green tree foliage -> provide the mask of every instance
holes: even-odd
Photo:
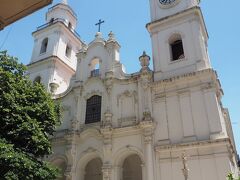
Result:
[[[229,175],[228,173],[227,180],[240,180],[240,177],[236,179],[236,177],[235,179],[232,173],[230,173]]]
[[[13,180],[49,180],[56,179],[57,175],[57,169],[53,168],[46,162],[41,161],[43,156],[51,154],[51,144],[49,140],[49,136],[54,134],[55,129],[60,123],[60,107],[54,103],[54,102],[41,84],[37,83],[32,83],[25,74],[27,68],[22,64],[18,63],[18,59],[8,55],[6,51],[0,53],[0,179]]]

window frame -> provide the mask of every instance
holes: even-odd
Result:
[[[49,38],[44,38],[42,41],[41,45],[40,54],[41,56],[41,54],[45,54],[47,51],[48,46],[49,42]]]
[[[85,124],[91,124],[101,122],[102,106],[102,96],[96,95],[94,95],[92,96],[86,100],[86,109],[85,120]],[[95,111],[94,113],[92,112]]]
[[[170,44],[171,58],[171,62],[174,62],[185,58],[185,55],[183,43],[182,39],[178,39],[176,40],[171,43]],[[178,46],[180,47],[177,47]],[[180,52],[182,53],[179,53]]]
[[[65,56],[70,59],[72,55],[72,48],[68,43],[66,46],[65,52]]]

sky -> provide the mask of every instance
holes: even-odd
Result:
[[[124,0],[118,1],[114,0],[68,0],[69,5],[71,6],[78,16],[78,24],[77,31],[85,42],[88,43],[92,41],[97,31],[95,24],[102,18],[105,22],[102,26],[102,33],[106,39],[109,32],[113,31],[117,39],[121,46],[121,61],[125,66],[128,73],[139,71],[140,67],[138,59],[144,50],[151,56],[151,42],[149,34],[144,26],[150,21],[150,13],[149,0]],[[239,59],[240,51],[240,0],[201,0],[201,6],[205,20],[209,35],[208,49],[212,66],[217,72],[224,92],[223,100],[223,105],[229,110],[234,131],[235,139],[238,151],[240,154],[240,105],[240,57]],[[0,32],[0,50],[8,50],[8,53],[19,58],[22,63],[27,64],[30,62],[32,52],[33,44],[32,32],[39,26],[45,23],[45,15],[50,5],[10,25]],[[61,1],[59,0],[54,0],[53,5]]]

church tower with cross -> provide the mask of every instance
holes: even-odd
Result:
[[[62,124],[51,139],[54,153],[46,159],[61,169],[61,179],[74,180],[224,180],[229,172],[238,173],[237,155],[230,118],[227,109],[223,107],[221,100],[223,93],[217,74],[211,66],[207,51],[208,35],[198,0],[149,0],[150,6],[151,21],[146,26],[152,42],[152,59],[145,51],[139,58],[140,70],[131,74],[127,74],[120,58],[120,45],[113,32],[109,33],[106,40],[101,32],[102,19],[97,23],[98,31],[90,43],[83,43],[75,30],[77,21],[76,15],[65,0],[49,9],[46,16],[46,23],[33,32],[34,42],[33,54],[29,67],[29,76],[34,81],[42,82],[52,94],[53,98],[61,102],[63,111]],[[149,66],[151,59],[153,63],[153,71]]]

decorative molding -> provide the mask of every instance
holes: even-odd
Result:
[[[113,169],[111,165],[105,164],[104,164],[102,168],[103,176],[103,180],[111,180],[112,170]]]
[[[105,86],[108,94],[110,94],[111,91],[114,83],[114,73],[112,72],[107,72],[106,74],[105,72],[106,78],[104,81]]]
[[[107,112],[104,113],[104,118],[102,122],[102,126],[103,128],[107,128],[108,129],[112,127],[112,119],[113,115],[108,109]]]
[[[225,146],[231,143],[229,138],[222,138],[224,139],[212,140],[200,141],[196,142],[184,143],[177,144],[163,145],[156,145],[155,147],[155,151],[161,153],[165,152],[180,151],[191,149],[207,148],[207,147],[211,148],[212,147]]]
[[[166,101],[166,93],[159,93],[155,92],[155,94],[153,96],[153,101],[155,102]]]
[[[87,100],[91,97],[95,95],[101,96],[104,94],[100,91],[98,90],[95,90],[91,91],[91,92],[86,94],[84,97],[85,100]]]
[[[219,83],[216,81],[218,81],[216,72],[212,69],[205,69],[200,71],[188,73],[181,75],[173,77],[170,78],[157,81],[151,83],[151,86],[154,88],[172,86],[177,84],[179,83],[180,85],[183,81],[184,82],[188,81],[189,83],[198,81],[202,84],[204,82],[200,81],[204,79],[209,79],[210,81],[214,81],[215,83]],[[198,78],[202,77],[201,78],[201,79]]]
[[[137,124],[137,120],[135,116],[133,117],[127,117],[119,119],[118,120],[118,127],[122,127],[135,126]]]
[[[125,97],[133,97],[134,98],[134,102],[135,104],[138,103],[137,92],[138,91],[133,90],[135,91],[131,91],[127,90],[122,93],[118,95],[117,96],[117,106],[119,106],[120,100]]]
[[[85,154],[97,152],[97,150],[95,149],[96,148],[90,147],[84,151],[83,150],[83,154]]]

